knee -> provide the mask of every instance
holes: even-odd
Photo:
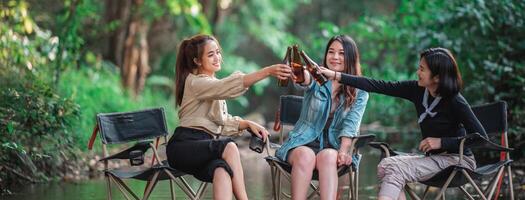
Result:
[[[229,142],[225,147],[223,154],[223,158],[225,158],[229,156],[233,156],[237,155],[237,156],[239,155],[239,151],[237,145],[233,142]]]
[[[230,177],[230,175],[225,169],[221,167],[217,167],[214,171],[214,175],[213,173],[214,179],[212,180],[216,181],[217,180],[221,180],[216,178],[222,177],[220,178]]]
[[[316,157],[316,164],[318,169],[326,167],[333,167],[337,165],[337,151],[332,149],[325,149],[327,150],[322,150]]]
[[[291,156],[293,156],[292,161],[291,163],[293,168],[304,170],[311,171],[314,169],[315,165],[315,155],[312,150],[311,150],[307,148],[296,148]]]
[[[388,157],[381,160],[377,167],[377,174],[379,179],[382,179],[386,174],[387,169],[388,169],[392,168],[390,167],[393,161],[390,157]]]

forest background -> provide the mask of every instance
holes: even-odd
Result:
[[[336,34],[347,34],[354,38],[360,50],[363,75],[377,79],[396,80],[415,79],[420,50],[438,46],[450,49],[456,57],[466,85],[462,93],[473,105],[503,100],[509,104],[508,114],[510,145],[519,150],[512,153],[514,160],[522,160],[524,155],[525,99],[522,95],[525,91],[525,0],[469,0],[461,1],[411,0],[328,1],[318,0],[121,0],[1,0],[0,21],[0,183],[1,193],[9,193],[9,189],[30,182],[59,180],[66,175],[69,166],[82,161],[87,151],[86,145],[95,124],[94,117],[96,113],[132,111],[152,107],[165,107],[170,132],[177,126],[177,109],[174,105],[174,69],[178,45],[183,39],[199,33],[216,35],[222,47],[224,62],[218,76],[223,77],[235,71],[252,72],[266,65],[281,62],[287,45],[298,44],[315,60],[321,62],[327,40]],[[419,132],[411,104],[402,100],[375,94],[369,100],[363,122],[365,129],[377,135],[379,140],[392,142],[406,151],[417,145]],[[230,113],[255,118],[271,127],[280,94],[300,94],[292,87],[280,88],[272,77],[254,85],[245,95],[228,102]]]

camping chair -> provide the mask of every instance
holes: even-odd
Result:
[[[291,198],[291,194],[288,194],[281,190],[281,174],[285,176],[291,184],[291,172],[292,166],[286,162],[282,161],[274,156],[270,155],[269,150],[272,145],[275,149],[282,145],[284,136],[283,124],[294,125],[299,118],[303,99],[301,96],[287,95],[280,96],[280,109],[277,114],[280,122],[276,122],[274,129],[280,130],[280,134],[279,141],[280,145],[267,143],[266,147],[268,156],[264,158],[268,163],[270,165],[272,178],[272,188],[274,199],[280,199],[282,193],[283,197]],[[358,167],[353,162],[351,166],[343,166],[338,169],[338,177],[348,174],[349,182],[349,191],[348,193],[349,199],[358,199]],[[349,152],[353,155],[359,154],[359,148],[364,146],[369,142],[375,139],[375,135],[361,135],[353,138],[353,142]],[[313,190],[307,198],[310,199],[319,193],[319,189],[312,181],[310,185]],[[312,180],[318,181],[318,173],[316,169],[312,175]]]
[[[142,199],[148,199],[157,182],[163,180],[169,180],[172,199],[176,199],[173,186],[173,181],[183,190],[190,199],[200,199],[202,196],[206,187],[206,183],[201,183],[199,188],[196,193],[183,177],[184,173],[170,167],[166,160],[161,161],[157,150],[159,139],[163,138],[165,142],[168,134],[165,120],[165,116],[163,108],[156,108],[132,112],[97,114],[96,118],[97,122],[89,143],[87,148],[92,149],[94,141],[99,130],[102,143],[104,158],[100,159],[104,164],[104,174],[106,178],[108,194],[107,198],[111,200],[111,183],[114,183],[126,199],[130,199],[130,195],[136,200],[140,199],[126,184],[122,179],[133,179],[147,181],[145,190]],[[135,143],[133,146],[110,156],[108,154],[107,145],[112,144]],[[114,169],[109,168],[109,161],[114,159],[129,159],[131,166]],[[144,165],[144,154],[151,148],[153,153],[150,166]],[[152,140],[156,140],[154,145]]]
[[[460,160],[458,164],[447,167],[426,181],[419,182],[427,186],[423,195],[422,199],[426,198],[429,187],[437,187],[441,189],[435,199],[444,198],[444,193],[447,188],[451,188],[458,187],[470,200],[475,198],[465,189],[464,185],[470,183],[480,198],[485,200],[494,198],[497,199],[502,181],[506,170],[509,186],[510,199],[514,200],[514,196],[512,182],[511,161],[509,153],[512,149],[508,147],[507,134],[507,120],[506,115],[507,105],[504,101],[478,106],[471,108],[489,135],[494,134],[500,134],[501,140],[501,145],[496,144],[476,133],[467,135],[462,138],[460,144]],[[497,151],[501,153],[499,162],[477,167],[474,171],[464,168],[459,165],[463,158],[464,148],[481,149],[489,151]],[[368,145],[381,150],[382,154],[381,158],[392,156],[405,154],[393,150],[385,143],[372,142]],[[493,177],[483,192],[481,191],[480,186],[473,180],[480,180],[485,177]],[[405,189],[412,199],[421,199],[408,184]],[[496,195],[494,196],[496,190]]]

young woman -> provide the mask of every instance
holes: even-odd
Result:
[[[396,156],[383,159],[378,166],[378,177],[381,183],[378,196],[380,200],[405,198],[401,191],[406,183],[427,180],[438,172],[447,167],[459,163],[459,137],[472,133],[477,133],[486,136],[484,129],[472,111],[467,101],[459,92],[462,86],[462,79],[456,62],[449,50],[442,48],[431,48],[424,51],[420,54],[419,67],[417,71],[418,80],[390,82],[365,78],[339,72],[324,68],[320,71],[331,79],[337,80],[346,85],[352,86],[369,92],[373,92],[401,98],[411,101],[415,106],[423,139],[419,145],[419,150],[425,152],[427,156]],[[465,150],[464,167],[472,169],[476,169],[474,157],[469,149]]]
[[[214,74],[221,69],[222,57],[219,44],[213,36],[205,35],[197,35],[183,41],[179,48],[176,64],[176,102],[179,107],[179,124],[169,141],[166,151],[170,165],[175,168],[192,175],[200,180],[213,183],[214,199],[232,199],[232,194],[238,199],[247,199],[241,163],[237,147],[231,138],[219,138],[219,136],[230,136],[241,135],[244,129],[249,129],[258,136],[266,140],[268,133],[266,129],[259,124],[228,114],[225,100],[237,97],[243,94],[249,86],[271,75],[283,80],[290,76],[291,70],[288,66],[281,64],[272,65],[250,74],[236,72],[229,76],[222,79],[217,79]]]
[[[350,137],[358,135],[361,119],[365,109],[368,98],[367,92],[343,85],[335,81],[329,81],[322,86],[316,83],[305,70],[305,82],[301,84],[305,87],[304,100],[302,105],[300,117],[290,134],[287,140],[275,154],[278,158],[291,164],[292,168],[292,199],[306,199],[308,187],[312,177],[313,170],[318,169],[321,199],[336,199],[338,181],[337,166],[348,165],[358,160],[349,154],[351,141]],[[359,61],[359,54],[356,44],[348,35],[338,35],[329,40],[325,53],[324,66],[335,71],[360,76],[361,72]]]

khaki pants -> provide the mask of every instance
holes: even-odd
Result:
[[[439,155],[426,156],[422,155],[409,155],[388,157],[383,159],[378,166],[378,177],[380,184],[379,196],[385,196],[393,199],[397,199],[402,189],[407,183],[423,181],[427,180],[440,171],[452,165],[458,164],[459,160],[459,154],[441,154]],[[461,165],[469,169],[475,169],[476,167],[475,161],[473,156],[464,156]]]

